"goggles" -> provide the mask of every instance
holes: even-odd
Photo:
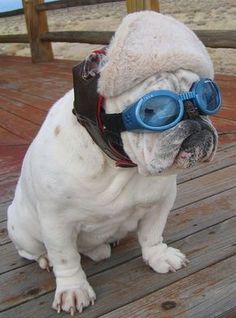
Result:
[[[145,95],[136,102],[128,107],[121,114],[103,114],[102,119],[106,128],[117,132],[128,131],[140,131],[144,130],[160,132],[171,128],[175,126],[183,119],[185,112],[185,102],[190,101],[199,114],[200,115],[212,115],[218,112],[221,106],[221,94],[219,88],[215,82],[210,79],[201,79],[193,84],[189,92],[185,92],[178,94],[168,90],[160,90],[151,92]]]

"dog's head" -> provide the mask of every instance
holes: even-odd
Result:
[[[132,161],[136,163],[141,174],[156,174],[169,171],[178,168],[186,168],[191,167],[200,162],[211,160],[216,150],[217,142],[217,133],[207,116],[199,116],[193,119],[187,118],[178,123],[175,127],[161,132],[156,132],[152,133],[148,132],[123,132],[122,137],[124,148]],[[115,97],[111,97],[106,100],[106,108],[111,113],[123,111],[127,106],[133,103],[145,94],[154,91],[162,89],[174,91],[175,92],[188,91],[194,82],[200,78],[193,72],[182,70],[172,73],[164,72],[160,74],[152,76],[136,86],[120,95]]]
[[[186,26],[174,19],[151,11],[132,14],[126,17],[117,31],[108,50],[107,61],[101,72],[99,83],[99,91],[106,99],[106,113],[120,113],[127,107],[149,92],[161,90],[168,90],[179,93],[189,91],[193,83],[203,77],[213,78],[213,69],[211,61],[203,44]],[[198,116],[193,118],[188,115],[175,126],[162,132],[122,132],[122,139],[124,148],[131,160],[136,163],[141,174],[157,174],[163,172],[172,172],[176,168],[186,168],[196,165],[197,163],[211,160],[216,150],[217,142],[217,133],[207,116]]]

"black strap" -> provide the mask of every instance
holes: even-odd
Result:
[[[118,166],[127,167],[137,166],[132,162],[124,151],[122,141],[119,130],[120,124],[116,125],[114,123],[114,119],[110,120],[105,117],[105,126],[107,125],[103,131],[99,127],[97,120],[97,107],[99,99],[99,96],[97,92],[97,84],[99,77],[98,72],[88,76],[84,76],[84,70],[86,70],[86,60],[81,63],[73,68],[74,94],[74,107],[73,112],[76,116],[78,121],[85,127],[92,138],[97,145],[112,159],[116,161]],[[115,125],[115,130],[114,132],[112,125]],[[122,161],[122,165],[118,163]]]
[[[103,123],[107,130],[108,130],[118,135],[122,132],[125,131],[126,131],[126,127],[124,125],[121,113],[107,114],[106,115],[105,111],[102,111],[101,114],[101,118]]]

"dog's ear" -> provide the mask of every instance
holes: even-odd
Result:
[[[91,77],[93,77],[100,73],[100,72],[102,68],[106,63],[107,61],[107,57],[104,49],[99,51],[96,51],[91,54],[86,58],[84,62],[83,73],[83,77],[84,79],[88,79]]]

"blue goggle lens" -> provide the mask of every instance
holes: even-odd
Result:
[[[196,92],[198,96],[198,100],[200,101],[200,105],[199,105],[202,111],[211,114],[217,112],[220,106],[220,95],[219,90],[215,84],[212,81],[206,80],[203,85],[199,85],[197,88]]]
[[[141,119],[146,125],[154,127],[160,127],[160,128],[171,124],[176,121],[180,113],[180,106],[179,101],[169,96],[160,96],[157,98],[155,97],[151,98],[145,102],[143,104],[140,109],[140,117]]]

